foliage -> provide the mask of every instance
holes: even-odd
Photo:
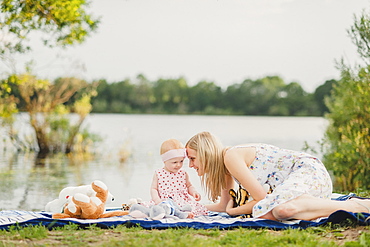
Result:
[[[370,189],[370,103],[370,67],[361,68],[356,76],[353,74],[348,67],[342,65],[342,79],[334,89],[332,96],[328,99],[327,103],[330,113],[326,115],[330,122],[325,138],[328,145],[324,160],[327,167],[333,171],[336,178],[336,185],[339,190],[352,191],[356,188]]]
[[[68,153],[75,149],[75,144],[80,142],[79,149],[84,152],[88,147],[89,137],[81,128],[82,123],[92,108],[90,101],[92,96],[96,95],[95,86],[87,84],[86,82],[75,78],[59,78],[53,83],[47,80],[42,80],[28,73],[20,75],[14,75],[8,78],[6,84],[12,87],[13,91],[20,92],[16,100],[23,103],[24,110],[28,113],[30,124],[35,132],[38,148],[30,147],[28,149],[37,149],[40,153],[59,152],[64,152]],[[17,133],[9,131],[7,132],[16,145],[23,146]],[[11,129],[13,128],[13,122],[6,122],[2,121],[3,125]],[[70,116],[71,113],[75,113],[77,119],[73,125]],[[75,97],[74,102],[69,104],[65,104],[73,97]],[[0,109],[5,109],[1,103]],[[5,115],[1,110],[0,114]],[[16,105],[16,110],[20,107]],[[87,138],[85,141],[83,137]]]
[[[370,40],[370,15],[364,10],[360,16],[354,16],[354,23],[348,31],[348,33],[354,44],[356,45],[358,53],[365,62],[366,64],[370,64],[370,46],[369,48]]]
[[[286,84],[279,76],[270,76],[254,80],[247,79],[240,83],[236,83],[224,89],[223,89],[214,82],[202,81],[193,86],[189,86],[186,80],[182,77],[175,79],[166,79],[160,78],[155,81],[150,81],[142,75],[138,75],[135,81],[128,79],[122,81],[109,83],[106,81],[102,80],[97,88],[98,96],[92,100],[93,108],[92,112],[131,113],[188,114],[254,115],[289,116],[318,116],[322,115],[326,108],[323,102],[326,95],[330,94],[330,90],[318,88],[313,95],[308,93],[297,83],[293,82]]]
[[[315,92],[314,92],[313,96],[318,105],[318,108],[320,112],[320,115],[324,115],[325,113],[329,112],[329,110],[326,105],[325,103],[325,99],[326,97],[330,97],[332,90],[332,89],[337,83],[337,81],[332,79],[333,80],[329,80],[325,81],[325,83],[316,88]]]
[[[330,124],[326,132],[325,141],[327,151],[324,160],[329,169],[333,171],[336,178],[335,184],[339,189],[347,191],[352,191],[356,188],[370,189],[370,83],[370,63],[363,67],[359,66],[353,70],[342,61],[338,66],[341,71],[341,79],[335,87],[331,95],[326,102],[330,112],[327,116],[330,122]],[[349,31],[350,36],[357,46],[359,53],[365,62],[369,62],[370,54],[370,20],[368,14],[364,13],[359,18],[355,18],[355,23]]]
[[[96,29],[99,23],[99,19],[91,16],[91,14],[86,13],[85,8],[89,6],[89,1],[83,0],[4,0],[1,2],[0,29],[3,36],[0,45],[0,57],[6,54],[23,53],[31,49],[29,42],[31,34],[35,32],[42,35],[41,39],[45,45],[50,47],[57,46],[67,46],[83,42],[88,35]]]
[[[88,86],[86,82],[75,78],[59,78],[52,83],[48,80],[39,79],[32,75],[27,64],[26,69],[27,73],[11,75],[0,83],[0,111],[1,123],[7,130],[9,136],[18,149],[37,149],[40,153],[57,152],[62,151],[69,153],[74,149],[76,142],[80,143],[79,149],[86,149],[88,140],[82,140],[87,136],[85,131],[80,132],[82,123],[92,108],[90,103],[91,97],[97,92],[93,90],[94,86]],[[31,39],[40,38],[44,45],[50,48],[57,47],[66,47],[83,42],[93,32],[98,28],[99,19],[86,12],[91,1],[84,0],[2,0],[0,6],[0,60],[14,64],[12,55],[25,53],[32,50]],[[19,136],[19,132],[13,128],[15,114],[20,110],[29,113],[30,124],[34,130],[38,148],[32,147],[32,142],[25,143]],[[69,117],[71,112],[77,113],[77,120],[73,125]]]

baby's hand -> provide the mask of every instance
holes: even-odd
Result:
[[[187,219],[188,218],[193,219],[194,218],[194,214],[191,212],[189,212],[188,215]]]
[[[193,196],[194,197],[196,201],[200,201],[201,199],[201,195],[197,192],[195,192]]]

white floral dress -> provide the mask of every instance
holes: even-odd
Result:
[[[257,218],[267,213],[278,205],[293,199],[303,194],[309,194],[315,197],[322,198],[330,198],[332,191],[332,182],[330,176],[322,162],[315,157],[306,153],[279,148],[271,145],[263,144],[253,144],[233,147],[236,148],[254,147],[256,150],[256,155],[255,159],[249,168],[261,185],[268,184],[272,188],[273,192],[257,203],[253,208],[253,217]]]
[[[207,215],[208,211],[206,207],[198,202],[188,193],[188,189],[186,185],[186,171],[181,169],[177,173],[167,172],[164,168],[160,168],[155,171],[155,173],[158,179],[158,192],[161,199],[172,198],[174,202],[176,202],[180,207],[189,204],[192,208],[192,212],[194,216]],[[151,204],[155,204],[152,201]]]

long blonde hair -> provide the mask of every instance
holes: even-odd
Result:
[[[209,132],[201,132],[192,137],[186,144],[185,146],[196,151],[196,159],[198,159],[199,165],[203,167],[204,173],[201,177],[202,184],[205,188],[206,192],[208,196],[212,201],[216,201],[221,194],[221,190],[226,187],[226,183],[225,176],[228,172],[225,166],[224,161],[224,150],[223,146],[219,140]]]

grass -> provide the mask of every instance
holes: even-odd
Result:
[[[63,227],[50,230],[43,226],[32,226],[21,228],[15,226],[6,231],[4,230],[0,231],[0,246],[108,246],[206,246],[262,246],[266,247],[287,246],[336,246],[340,245],[345,246],[370,246],[370,226],[349,226],[330,225],[323,227],[312,227],[304,230],[296,229],[290,229],[277,231],[264,229],[253,230],[255,229],[238,228],[231,230],[207,229],[186,229],[146,230],[140,227],[127,227],[122,225],[111,229],[102,229],[93,225],[85,229],[78,229],[77,225],[70,224]]]

